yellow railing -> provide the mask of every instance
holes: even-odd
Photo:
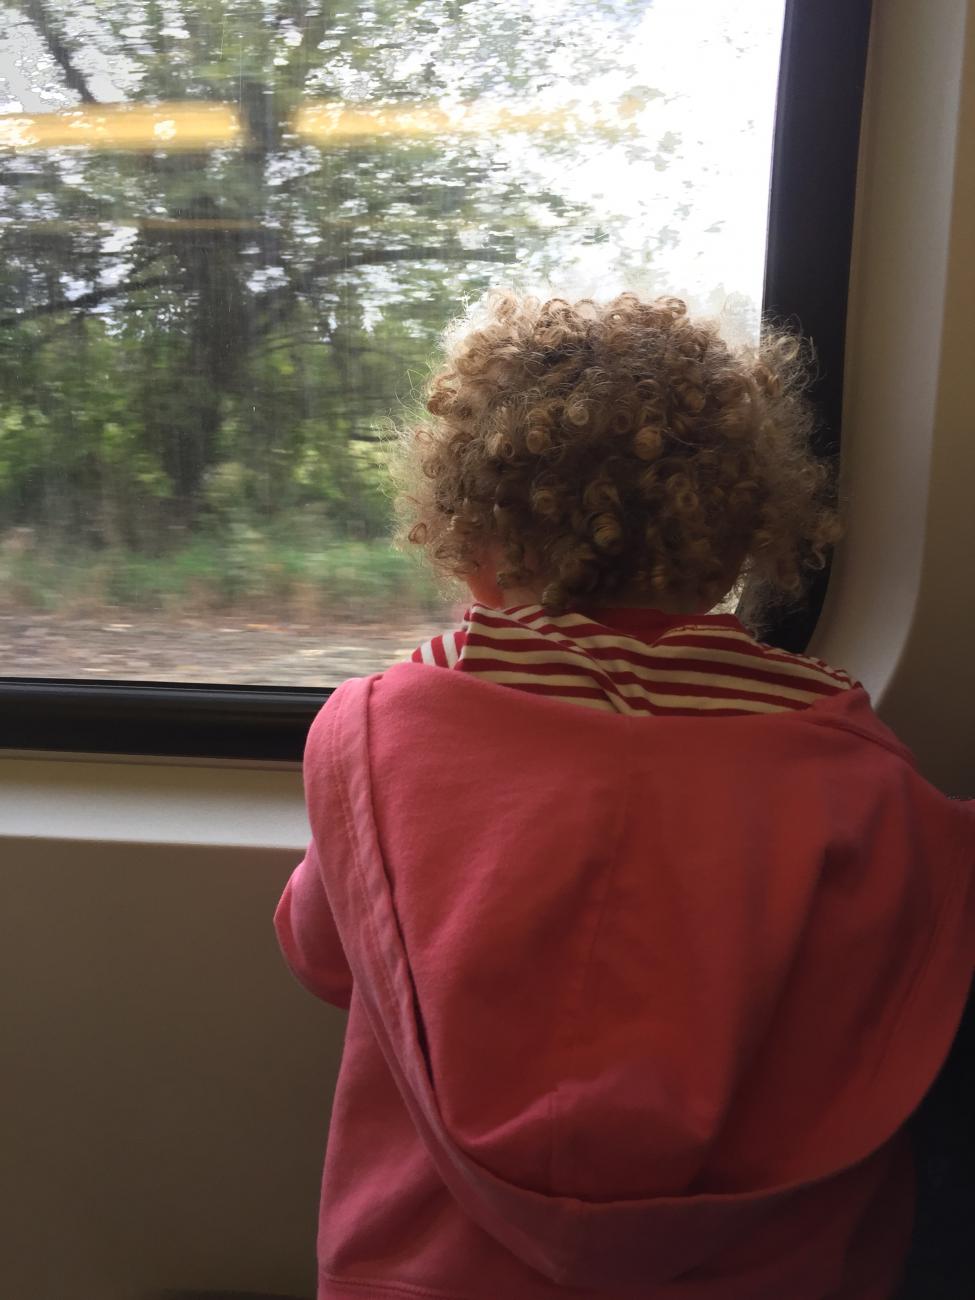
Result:
[[[0,114],[0,147],[24,150],[78,147],[111,150],[202,150],[239,145],[243,140],[244,132],[240,114],[231,106],[217,103],[172,102],[155,105],[110,105],[79,108],[44,114]]]
[[[195,101],[154,104],[84,106],[45,114],[0,114],[0,149],[31,150],[73,147],[108,150],[203,150],[241,146],[248,141],[243,116],[233,105]],[[625,100],[598,108],[577,104],[553,108],[516,109],[506,106],[470,105],[440,106],[418,105],[379,105],[372,107],[352,107],[328,101],[309,101],[294,111],[285,129],[287,135],[322,145],[360,141],[372,138],[477,135],[516,132],[554,132],[569,134],[581,129],[620,127],[640,107],[637,103]]]

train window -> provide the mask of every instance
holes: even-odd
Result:
[[[443,326],[461,303],[496,283],[604,294],[624,287],[683,294],[697,310],[724,312],[731,329],[755,334],[763,305],[813,334],[820,356],[824,449],[836,450],[846,278],[869,3],[706,0],[563,0],[541,8],[526,1],[411,0],[407,3],[137,0],[6,6],[0,60],[0,203],[6,250],[0,274],[0,665],[6,746],[294,759],[310,718],[331,686],[399,658],[452,615],[444,598],[410,559],[391,550],[382,473],[382,422],[412,400]],[[782,644],[807,640],[814,608],[778,629]]]

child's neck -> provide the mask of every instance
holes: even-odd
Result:
[[[699,596],[684,597],[667,595],[651,596],[645,592],[629,591],[620,593],[611,598],[589,603],[586,608],[654,609],[666,614],[706,614],[719,602],[710,602]],[[501,608],[541,603],[541,590],[529,587],[502,589],[501,594]]]
[[[716,584],[715,591],[721,593],[714,598],[698,595],[679,595],[675,593],[663,593],[652,595],[641,589],[627,588],[612,597],[591,603],[590,608],[654,609],[666,614],[683,615],[706,614],[727,598],[737,579],[743,557],[739,555],[737,564],[729,565],[722,584]],[[490,608],[511,608],[516,606],[541,604],[541,598],[545,583],[539,579],[533,584],[512,588],[499,588],[494,576],[500,564],[501,558],[499,546],[495,541],[485,550],[480,566],[465,579],[474,601]]]

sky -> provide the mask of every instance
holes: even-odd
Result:
[[[603,244],[580,250],[570,290],[585,294],[628,288],[685,296],[694,310],[714,310],[716,288],[747,298],[756,310],[761,303],[774,116],[785,0],[658,0],[649,8],[626,56],[634,70],[624,82],[617,77],[591,89],[607,98],[624,98],[630,84],[645,84],[663,92],[642,111],[637,124],[648,140],[668,139],[676,143],[661,172],[649,164],[627,169],[620,148],[607,151],[578,170],[560,173],[560,188],[577,198],[603,194],[606,204],[629,216],[628,246],[637,251],[649,231],[672,228],[676,237],[646,270],[643,285],[631,269],[623,279],[607,272],[608,250]],[[674,216],[679,203],[687,209]]]

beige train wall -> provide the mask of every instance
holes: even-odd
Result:
[[[306,997],[282,968],[268,920],[296,854],[258,849],[10,839],[3,845],[2,993],[4,1122],[0,1294],[7,1300],[138,1300],[212,1290],[314,1297],[314,1244],[321,1162],[345,1016]]]
[[[809,651],[853,670],[866,685],[881,716],[912,746],[927,777],[951,794],[975,796],[975,374],[975,5],[970,0],[877,0],[867,79],[848,332],[846,394],[841,482],[847,502],[848,535],[836,555],[827,601]]]
[[[306,836],[298,775],[289,770],[11,756],[0,760],[0,1024],[3,1028],[0,1294],[7,1300],[133,1300],[211,1289],[312,1297],[317,1189],[344,1017],[303,994],[279,962],[270,914]],[[881,713],[915,749],[926,774],[951,794],[975,796],[975,601],[970,570],[975,552],[975,370],[970,339],[975,265],[975,5],[959,0],[878,0],[866,112],[851,316],[844,482],[853,513],[812,651],[849,668],[867,684]]]

